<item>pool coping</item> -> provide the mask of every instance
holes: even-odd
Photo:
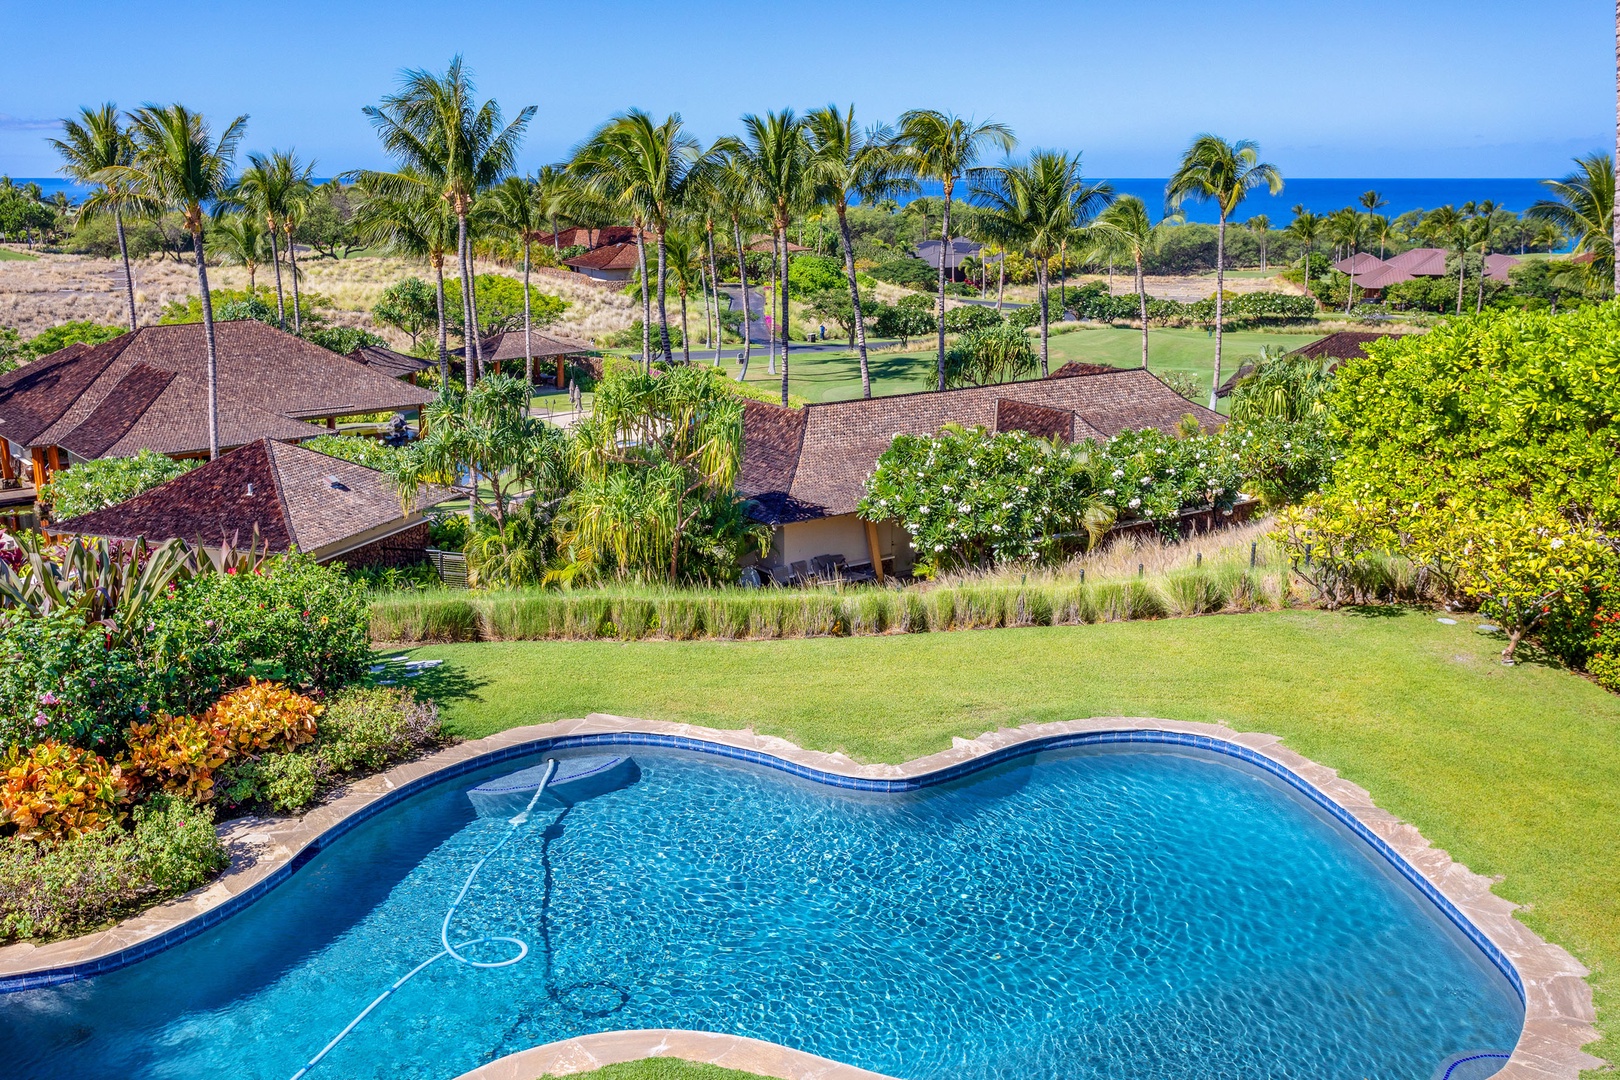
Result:
[[[0,994],[72,982],[128,966],[207,930],[270,891],[359,823],[436,783],[505,760],[539,752],[599,745],[672,747],[748,762],[830,785],[864,791],[907,791],[940,784],[1038,750],[1112,743],[1190,746],[1243,760],[1293,787],[1360,837],[1435,905],[1496,964],[1524,1001],[1525,1027],[1500,1080],[1578,1080],[1579,1072],[1606,1064],[1580,1048],[1599,1037],[1587,970],[1563,948],[1544,941],[1512,916],[1518,906],[1491,893],[1491,880],[1474,873],[1428,842],[1415,827],[1378,808],[1367,791],[1283,746],[1276,735],[1238,732],[1220,725],[1148,718],[1106,717],[1027,725],[954,740],[951,748],[898,765],[858,763],[844,754],[806,750],[784,739],[754,733],[593,713],[583,718],[517,728],[451,746],[351,784],[336,798],[297,818],[238,818],[219,827],[232,862],[215,882],[100,932],[42,945],[19,943],[0,947]]]
[[[537,1080],[545,1076],[566,1076],[620,1063],[660,1057],[671,1057],[782,1080],[890,1080],[894,1078],[774,1043],[731,1034],[677,1029],[638,1029],[592,1034],[546,1044],[510,1054],[460,1075],[456,1080]]]

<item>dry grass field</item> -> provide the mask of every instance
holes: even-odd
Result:
[[[117,325],[125,322],[122,276],[118,261],[85,256],[40,254],[35,260],[0,260],[0,325],[16,327],[25,338],[67,321],[86,320]],[[300,289],[330,298],[334,306],[329,317],[338,324],[368,328],[402,347],[409,344],[407,336],[373,323],[369,310],[383,290],[398,280],[414,275],[429,280],[430,267],[399,258],[358,256],[343,260],[300,258]],[[616,289],[565,272],[536,269],[531,280],[540,289],[560,296],[570,304],[562,319],[552,328],[560,333],[589,340],[629,326],[635,316],[633,302]],[[171,258],[150,258],[137,262],[133,269],[140,322],[155,324],[164,304],[197,293],[196,275],[191,263],[177,263]],[[239,266],[210,266],[209,277],[211,287],[246,288],[247,272]],[[478,270],[520,276],[516,270],[485,262]],[[273,283],[273,270],[260,266],[256,280],[261,286]]]

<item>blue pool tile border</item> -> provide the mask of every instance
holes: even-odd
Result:
[[[607,746],[642,746],[690,751],[756,765],[835,788],[872,793],[905,793],[945,784],[1013,760],[1045,751],[1110,744],[1149,744],[1199,749],[1243,761],[1291,786],[1367,844],[1438,909],[1504,975],[1523,1005],[1528,1001],[1520,974],[1501,949],[1409,862],[1349,811],[1291,769],[1250,747],[1210,736],[1153,728],[1124,728],[1034,737],[918,776],[884,779],[848,776],[796,763],[768,753],[687,736],[634,731],[567,734],[514,743],[448,765],[396,787],[359,808],[316,836],[288,861],[244,891],[169,930],[130,947],[90,960],[40,971],[0,977],[0,995],[80,981],[134,964],[205,932],[260,899],[357,826],[430,787],[501,762],[548,751]]]

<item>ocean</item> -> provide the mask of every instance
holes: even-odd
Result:
[[[1374,189],[1388,204],[1379,211],[1392,218],[1408,211],[1489,199],[1510,210],[1520,213],[1547,194],[1540,180],[1532,178],[1305,178],[1286,180],[1284,190],[1276,197],[1263,190],[1251,193],[1237,209],[1233,220],[1243,221],[1258,214],[1266,214],[1276,228],[1291,221],[1295,204],[1320,214],[1359,204],[1361,193]],[[1122,178],[1109,180],[1118,194],[1133,194],[1143,199],[1155,216],[1163,211],[1165,180],[1161,178]],[[75,200],[86,194],[86,188],[61,178],[17,178],[17,182],[38,182],[47,194],[63,189]],[[1188,221],[1214,222],[1217,216],[1212,205],[1189,202],[1183,207]],[[939,194],[939,185],[924,185],[929,194]]]

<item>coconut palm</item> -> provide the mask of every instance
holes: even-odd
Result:
[[[1578,168],[1560,179],[1541,181],[1554,197],[1534,203],[1527,212],[1527,217],[1556,226],[1564,235],[1575,239],[1574,254],[1591,256],[1591,274],[1595,282],[1612,289],[1620,272],[1615,257],[1614,160],[1609,154],[1596,153],[1574,159]]]
[[[1473,218],[1471,222],[1472,242],[1479,248],[1481,261],[1477,286],[1476,315],[1482,310],[1486,265],[1497,232],[1502,225],[1499,216],[1502,212],[1498,205],[1492,200],[1485,200],[1473,205]]]
[[[124,182],[101,178],[105,169],[131,165],[134,152],[133,142],[120,124],[115,104],[107,103],[97,108],[82,108],[78,117],[62,120],[63,138],[49,140],[64,160],[62,172],[83,185],[95,184],[97,188],[79,208],[79,220],[85,221],[104,213],[112,214],[124,273],[128,320],[131,331],[137,328],[137,316],[131,266],[126,239],[124,215],[139,209],[139,200]]]
[[[243,266],[248,272],[248,290],[251,295],[256,290],[256,270],[268,247],[267,234],[256,216],[248,213],[238,213],[218,217],[209,238],[209,249],[225,261]]]
[[[205,259],[204,206],[222,198],[229,189],[229,175],[248,117],[235,117],[215,139],[205,118],[179,104],[163,107],[148,105],[130,115],[130,133],[136,150],[131,164],[108,167],[102,174],[111,182],[127,185],[149,208],[179,211],[193,242],[206,349],[206,384],[210,459],[219,457],[218,373],[213,314]]]
[[[543,234],[542,227],[545,223],[540,188],[535,180],[511,176],[480,198],[486,220],[496,232],[518,242],[522,250],[522,276],[524,295],[524,325],[525,377],[531,387],[534,383],[530,286],[531,245]]]
[[[1092,257],[1129,257],[1133,263],[1142,334],[1142,368],[1147,369],[1149,365],[1149,326],[1144,276],[1144,260],[1157,250],[1168,226],[1182,222],[1180,215],[1172,215],[1155,224],[1151,220],[1146,204],[1137,196],[1124,196],[1115,201],[1102,212],[1088,230],[1094,244]]]
[[[784,408],[788,403],[790,337],[789,333],[788,230],[795,215],[808,210],[815,193],[805,121],[788,109],[759,116],[750,114],[743,117],[744,136],[734,148],[750,173],[752,186],[771,221],[774,249],[780,253],[777,265],[779,308],[778,331],[782,337],[781,401]]]
[[[1059,255],[1078,222],[1112,199],[1112,187],[1086,183],[1081,176],[1078,155],[1039,150],[1032,152],[1026,162],[977,171],[972,191],[982,208],[978,228],[1005,244],[1020,244],[1035,262],[1041,319],[1041,376],[1048,375],[1049,303],[1049,262],[1054,255]]]
[[[1456,253],[1459,274],[1456,313],[1460,315],[1464,284],[1466,253],[1470,240],[1470,223],[1467,215],[1449,204],[1428,212],[1417,228],[1419,235],[1434,242],[1440,243]]]
[[[955,183],[975,167],[985,152],[993,147],[1009,154],[1017,142],[1009,126],[996,122],[977,122],[935,110],[911,110],[901,115],[896,142],[903,152],[908,170],[916,178],[938,182],[942,185],[941,242],[937,306],[937,389],[945,390],[945,310],[946,258],[951,242],[951,205]]]
[[[832,207],[837,217],[853,312],[855,341],[858,351],[863,397],[870,398],[871,392],[866,336],[854,259],[852,232],[846,215],[851,197],[866,205],[916,189],[915,182],[905,175],[903,161],[893,147],[893,132],[881,125],[862,130],[856,123],[853,104],[843,113],[832,105],[808,113],[806,120],[817,200]]]
[[[665,236],[687,197],[704,155],[695,139],[685,132],[680,114],[672,114],[659,124],[638,108],[609,120],[577,151],[569,168],[594,192],[601,195],[652,229],[657,237],[657,300],[660,338],[659,351],[666,361],[672,360],[667,311],[667,245]],[[641,255],[643,289],[646,281],[644,246]]]
[[[1396,232],[1392,223],[1389,218],[1383,215],[1374,213],[1369,215],[1366,220],[1366,233],[1369,243],[1375,238],[1379,243],[1379,258],[1383,259],[1388,242],[1396,236]]]
[[[559,219],[565,219],[571,214],[578,195],[577,188],[564,165],[545,165],[534,176],[536,212],[546,221],[551,237],[554,255],[560,261]]]
[[[1215,393],[1221,382],[1224,288],[1224,239],[1227,220],[1249,192],[1264,185],[1273,196],[1282,190],[1284,180],[1274,165],[1259,161],[1259,146],[1252,140],[1240,140],[1232,144],[1217,136],[1205,133],[1193,141],[1166,187],[1167,204],[1173,209],[1179,208],[1187,198],[1215,202],[1218,212],[1217,253],[1217,286],[1215,302],[1215,356],[1210,408],[1216,407]]]
[[[427,259],[434,270],[436,279],[437,349],[441,388],[449,385],[449,366],[445,309],[444,265],[446,254],[456,239],[457,226],[448,204],[440,195],[437,183],[408,169],[379,184],[379,175],[363,176],[356,183],[362,199],[354,221],[357,234],[365,244],[379,246],[402,256]]]
[[[220,208],[238,208],[262,219],[270,242],[275,281],[279,328],[286,329],[284,296],[279,253],[279,234],[282,214],[289,195],[290,172],[281,166],[285,164],[257,154],[249,154],[249,166],[237,179],[220,203]]]
[[[1244,223],[1246,228],[1256,236],[1260,252],[1261,264],[1261,269],[1264,273],[1267,268],[1267,254],[1269,233],[1271,226],[1268,215],[1260,214],[1250,218]]]
[[[691,363],[687,299],[693,288],[702,289],[703,250],[700,238],[687,228],[677,228],[664,237],[668,271],[673,277],[679,303],[682,339],[683,363]]]
[[[1304,287],[1307,295],[1310,295],[1310,286],[1311,258],[1314,253],[1314,244],[1322,229],[1322,219],[1301,205],[1293,206],[1294,219],[1285,230],[1302,244],[1303,249],[1302,262],[1304,273]]]
[[[1353,258],[1358,251],[1364,228],[1364,220],[1360,214],[1350,208],[1345,208],[1329,216],[1326,231],[1329,239],[1333,241],[1336,247],[1343,251],[1346,258]],[[1354,302],[1355,286],[1353,276],[1347,273],[1347,301],[1345,311],[1349,313]]]
[[[272,152],[272,165],[284,178],[284,200],[280,217],[280,225],[285,241],[293,299],[293,329],[295,334],[302,334],[298,268],[294,233],[313,202],[316,189],[313,179],[314,163],[302,164],[293,152]]]
[[[743,299],[742,324],[742,354],[737,381],[745,381],[751,356],[751,305],[744,237],[745,227],[751,232],[759,209],[758,191],[744,146],[739,142],[721,148],[721,157],[706,174],[706,188],[722,214],[730,221]]]
[[[474,108],[475,88],[459,54],[442,77],[418,68],[403,71],[399,91],[384,98],[381,106],[367,106],[362,110],[375,126],[385,149],[403,165],[434,182],[449,205],[458,227],[457,250],[467,341],[466,381],[471,388],[482,351],[476,328],[468,220],[475,198],[514,169],[517,149],[537,107],[525,106],[509,124],[503,124],[503,112],[493,99]]]

